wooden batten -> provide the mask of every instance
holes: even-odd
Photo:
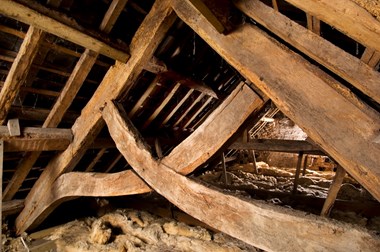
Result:
[[[0,125],[4,123],[12,104],[15,99],[22,84],[24,82],[31,67],[36,54],[43,37],[43,32],[40,30],[31,26],[28,30],[27,34],[23,42],[8,74],[0,93]],[[3,7],[3,1],[0,6]]]
[[[372,142],[377,137],[380,121],[378,114],[367,108],[359,108],[344,97],[329,85],[323,73],[321,78],[321,72],[302,58],[284,47],[254,26],[245,24],[227,36],[223,36],[215,31],[189,1],[181,1],[173,0],[173,7],[180,18],[196,32],[230,64],[259,88],[275,103],[277,107],[305,131],[308,135],[312,139],[340,164],[376,198],[380,201],[380,172],[378,164],[380,163],[380,146]],[[333,106],[326,101],[334,100]],[[269,58],[268,54],[274,56]]]
[[[98,39],[83,32],[85,29],[78,30],[78,27],[73,27],[56,19],[41,13],[29,7],[10,0],[3,0],[0,6],[0,13],[1,13],[9,17],[28,24],[32,25],[37,28],[72,42],[99,53],[122,62],[126,62],[129,58],[129,54],[114,47]],[[55,16],[52,13],[51,16]]]
[[[108,103],[103,111],[103,116],[109,129],[111,136],[115,141],[118,149],[137,173],[142,178],[156,191],[185,212],[212,227],[259,248],[269,251],[281,251],[354,250],[372,251],[380,246],[380,239],[367,232],[354,227],[329,221],[323,218],[300,212],[292,211],[280,207],[272,206],[256,201],[249,202],[223,193],[197,183],[174,171],[174,167],[169,164],[153,159],[145,144],[129,119],[125,121],[112,103]]]
[[[38,215],[34,209],[38,208],[42,198],[47,196],[45,192],[50,188],[52,184],[62,173],[71,171],[91,144],[104,125],[100,112],[100,108],[106,100],[112,100],[117,98],[130,89],[147,63],[164,36],[175,20],[175,15],[170,7],[169,2],[165,0],[156,2],[149,13],[146,17],[137,31],[130,45],[130,49],[131,57],[127,63],[118,62],[108,71],[99,87],[82,111],[81,115],[76,121],[72,128],[74,136],[73,142],[69,145],[67,149],[55,158],[51,160],[35,184],[25,200],[25,207],[16,220],[17,230],[21,233],[29,227]],[[40,217],[42,219],[47,216],[44,215]]]

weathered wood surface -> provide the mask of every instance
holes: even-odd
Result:
[[[248,142],[242,142],[238,141],[232,144],[228,149],[248,150],[263,151],[284,152],[289,153],[299,153],[297,152],[302,151],[305,153],[315,154],[319,154],[323,155],[324,154],[319,147],[312,144],[306,141],[300,140],[295,140],[273,139],[252,139]]]
[[[9,119],[7,123],[7,125],[10,136],[19,136],[21,135],[20,128],[19,120],[17,119]]]
[[[380,103],[380,73],[375,71],[359,59],[346,52],[300,25],[278,12],[269,7],[257,0],[246,0],[248,1],[236,0],[235,4],[240,10],[281,38],[316,61],[341,77],[369,96],[376,101]]]
[[[98,39],[83,32],[85,29],[78,30],[78,27],[73,27],[65,23],[58,21],[56,15],[52,15],[54,18],[38,12],[24,5],[11,0],[2,0],[0,7],[0,13],[1,13],[9,17],[28,24],[47,32],[72,42],[109,57],[122,62],[126,62],[129,58],[129,54],[114,47]]]
[[[25,200],[25,208],[16,219],[17,232],[21,233],[29,227],[38,215],[35,210],[40,205],[40,199],[44,197],[53,183],[61,174],[72,170],[84,154],[104,125],[104,123],[101,117],[100,108],[106,100],[110,100],[118,98],[121,94],[125,94],[130,89],[149,60],[152,56],[155,50],[175,20],[176,16],[173,13],[168,1],[158,1],[153,6],[151,10],[144,20],[134,36],[130,45],[130,49],[131,57],[127,63],[118,62],[109,69],[102,82],[90,100],[82,111],[81,115],[76,121],[72,128],[74,136],[74,140],[65,151],[51,160],[35,184]],[[47,215],[44,215],[39,219],[43,219]]]
[[[238,129],[245,120],[259,107],[264,103],[250,88],[245,85],[241,84],[223,102],[209,117],[205,122],[184,141],[179,145],[167,156],[160,160],[162,164],[168,165],[177,171],[183,174],[188,174],[210,158]],[[50,197],[51,192],[45,188],[39,194],[40,201],[34,205],[33,213],[29,217],[27,224],[33,228],[49,214],[57,205],[46,206],[50,201],[45,200]],[[237,109],[241,113],[236,113]],[[45,209],[43,213],[41,209]]]
[[[184,21],[237,70],[270,97],[278,107],[283,112],[305,131],[315,142],[340,164],[377,199],[380,200],[380,170],[379,166],[380,160],[380,145],[372,141],[377,137],[380,126],[380,115],[364,108],[360,109],[342,96],[325,82],[325,78],[320,78],[320,71],[298,55],[290,51],[254,26],[247,24],[242,26],[226,37],[216,32],[188,1],[172,0],[173,7],[180,18]]]
[[[61,150],[65,150],[70,143],[72,142],[73,136],[71,129],[40,128],[26,127],[21,130],[21,136],[11,136],[8,130],[7,126],[0,126],[0,139],[4,141],[4,151],[7,152],[34,151],[44,151]]]
[[[33,108],[13,106],[10,108],[9,115],[11,117],[18,118],[21,120],[43,121],[46,119],[50,112],[50,110],[34,108]],[[68,123],[74,123],[78,116],[80,115],[75,112],[69,111],[64,115],[63,120]]]
[[[4,123],[11,106],[17,95],[21,85],[22,85],[26,78],[37,52],[38,48],[43,37],[43,33],[42,31],[31,26],[28,31],[16,57],[8,74],[5,81],[0,93],[0,125]],[[0,13],[3,6],[3,1],[0,5]]]
[[[12,200],[10,201],[3,201],[2,204],[2,216],[5,217],[9,215],[15,214],[20,212],[23,209],[24,205],[24,200]]]
[[[316,1],[312,0],[286,0],[287,2],[325,22],[350,37],[364,45],[380,51],[380,22],[375,19],[368,11],[358,5],[354,1],[348,0],[333,1],[325,0]]]
[[[52,128],[57,127],[66,113],[84,82],[96,61],[98,54],[88,49],[87,48],[78,61],[73,71],[70,75],[66,83],[53,107],[49,113],[43,124],[43,128]],[[39,157],[40,153],[36,152],[32,153],[27,153],[17,166],[17,170],[12,177],[10,183],[8,183],[6,190],[6,194],[4,194],[4,199],[9,200],[13,198],[17,191],[21,186],[23,181],[27,176],[30,170]],[[123,3],[124,1],[114,0],[111,4],[99,29],[105,29],[110,30],[113,26],[113,21],[115,21],[120,13],[119,11],[124,7]],[[61,150],[65,150],[67,146],[66,146]]]
[[[368,232],[347,224],[335,222],[316,216],[300,212],[266,204],[256,201],[249,202],[223,193],[197,183],[174,171],[174,167],[153,159],[141,137],[130,121],[124,121],[112,103],[108,103],[103,111],[103,116],[109,129],[111,136],[115,141],[118,149],[138,174],[155,190],[185,212],[212,227],[267,251],[343,251],[347,250],[366,251],[375,251],[380,245],[380,239]]]
[[[321,212],[321,216],[325,216],[325,217],[329,215],[332,208],[336,199],[344,178],[346,174],[346,172],[342,166],[338,165],[336,173],[332,183],[329,189],[329,191]]]

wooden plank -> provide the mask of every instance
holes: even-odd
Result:
[[[109,33],[114,25],[116,23],[117,19],[123,10],[128,0],[113,0],[110,5],[100,25],[100,30],[106,33]]]
[[[47,196],[43,193],[48,191],[52,184],[61,174],[72,170],[84,154],[86,150],[92,143],[94,139],[104,124],[101,116],[100,109],[107,100],[112,100],[117,98],[122,94],[126,94],[137,79],[140,73],[175,20],[176,17],[171,8],[168,0],[156,2],[140,26],[132,40],[130,47],[131,58],[125,63],[117,62],[108,72],[90,100],[82,111],[81,115],[76,121],[72,128],[74,136],[74,140],[65,151],[50,161],[26,198],[25,203],[25,208],[16,219],[17,232],[21,233],[29,227],[37,216],[35,209],[40,206],[40,202],[41,198]],[[41,215],[39,219],[44,219],[48,213]]]
[[[298,185],[299,181],[299,179],[301,168],[303,156],[304,153],[301,150],[298,155],[298,158],[296,168],[296,172],[294,180],[292,194],[296,194],[297,192]]]
[[[286,0],[287,2],[321,20],[362,44],[380,51],[380,45],[379,41],[380,31],[380,23],[366,10],[358,5],[354,1],[348,0],[333,1],[325,0],[314,1],[312,0]]]
[[[201,1],[203,0],[190,0],[193,5],[198,9],[199,13],[205,17],[208,21],[219,33],[223,33],[225,30],[224,26],[221,23],[208,7]]]
[[[11,201],[3,201],[2,204],[2,216],[5,217],[9,215],[12,215],[18,213],[23,209],[24,205],[24,200],[13,200]]]
[[[10,0],[3,0],[0,6],[0,13],[17,20],[31,25],[37,28],[72,42],[116,60],[123,62],[126,62],[129,58],[129,54],[114,47],[98,39],[83,32],[85,29],[78,30],[78,27],[73,27],[63,22],[57,21],[57,15],[49,14],[55,17],[54,18],[38,12],[27,6]]]
[[[10,119],[9,121],[8,119],[7,126],[10,136],[19,136],[21,135],[20,128],[19,120],[17,119]]]
[[[147,88],[143,94],[132,108],[128,114],[128,115],[131,119],[136,113],[142,106],[142,105],[146,100],[152,92],[153,92],[157,85],[158,80],[157,76],[150,84],[148,88]]]
[[[92,172],[93,168],[96,164],[101,158],[103,156],[107,149],[105,148],[101,148],[103,149],[100,149],[98,153],[95,157],[85,169],[84,171],[87,172]]]
[[[143,125],[142,127],[143,129],[147,128],[150,124],[160,113],[174,96],[177,91],[180,87],[181,86],[180,83],[176,83],[172,88],[168,95],[165,97],[164,98],[160,104],[154,111]]]
[[[179,125],[180,123],[194,107],[194,106],[202,100],[205,96],[205,94],[201,93],[202,94],[198,94],[198,96],[192,103],[182,114],[176,121],[173,125],[173,127],[175,127]]]
[[[30,27],[24,40],[20,48],[16,58],[7,76],[3,87],[0,93],[0,125],[4,123],[10,108],[17,95],[18,92],[21,85],[25,80],[32,64],[33,60],[36,55],[38,48],[42,38],[42,31],[33,27]],[[0,6],[3,6],[3,2],[2,4]]]
[[[379,65],[380,57],[380,53],[377,51],[371,48],[369,48],[367,47],[364,52],[361,58],[362,61],[367,64],[371,67],[377,69],[375,68]]]
[[[297,153],[302,150],[304,153],[308,153],[319,154],[323,155],[323,153],[318,146],[316,146],[306,141],[300,140],[295,140],[273,139],[252,139],[247,143],[239,141],[234,142],[229,148],[230,149],[246,150],[265,151],[281,152],[290,153]]]
[[[346,174],[346,172],[342,166],[338,165],[335,176],[331,185],[330,186],[328,194],[322,209],[321,212],[321,216],[328,217],[333,206],[336,199],[344,178]]]
[[[73,138],[72,133],[70,129],[59,129],[47,128],[47,129],[27,127],[22,130],[22,135],[18,137],[12,137],[8,131],[7,126],[0,126],[0,139],[4,141],[4,151],[7,152],[32,151],[42,151],[61,150],[65,150],[71,142]]]
[[[171,151],[169,155],[161,159],[162,164],[168,165],[183,174],[188,174],[205,162],[220,149],[223,145],[238,129],[243,122],[258,108],[264,103],[248,86],[241,84],[232,92],[218,108],[216,108],[206,121],[184,141]],[[28,213],[29,215],[27,221],[28,226],[34,227],[48,215],[58,205],[45,205],[52,201],[44,201],[50,197],[50,191],[43,187],[39,195],[40,204],[31,204],[34,206],[32,214]],[[240,114],[235,112],[240,110]],[[108,100],[107,104],[112,102]],[[20,214],[19,218],[24,215]]]
[[[18,118],[21,120],[23,120],[44,121],[47,117],[50,112],[50,110],[38,108],[32,108],[24,107],[12,106],[9,112],[9,116]],[[73,111],[69,111],[64,115],[63,120],[68,123],[74,123],[75,121],[79,116],[80,115]]]
[[[66,113],[84,82],[96,61],[98,54],[88,49],[87,48],[83,54],[82,54],[73,71],[70,75],[56,102],[45,120],[42,127],[47,128],[52,128],[57,127]],[[23,181],[39,157],[39,152],[34,152],[34,153],[26,155],[26,159],[21,160],[17,168],[17,172],[15,172],[11,180],[12,183],[7,184],[6,192],[7,190],[6,199],[10,200],[21,186]],[[106,29],[111,30],[113,26],[111,22],[115,21],[119,14],[119,8],[124,3],[114,0],[107,12],[100,27],[101,30]],[[119,6],[115,9],[115,2]],[[67,146],[63,150],[66,150]]]
[[[252,0],[242,1],[235,1],[235,5],[246,14],[278,36],[325,67],[332,71],[378,102],[380,102],[380,87],[378,84],[380,78],[380,74],[372,69],[355,57],[347,53],[321,37],[307,30],[303,27],[280,13],[273,10],[257,0]]]
[[[161,124],[160,128],[161,127],[164,126],[173,116],[178,110],[186,101],[194,91],[194,89],[190,89],[186,94],[178,103],[170,112],[165,118]]]
[[[115,141],[118,149],[138,174],[156,191],[185,212],[212,227],[250,244],[266,251],[316,251],[353,250],[372,251],[377,249],[380,245],[380,239],[371,233],[355,227],[336,222],[332,222],[320,217],[302,212],[263,203],[259,201],[253,201],[243,200],[199,184],[174,171],[174,167],[166,163],[152,158],[151,154],[137,131],[129,120],[124,121],[114,106],[110,108],[112,104],[108,103],[103,111],[103,115],[109,129],[111,136]]]
[[[254,26],[247,24],[240,27],[235,31],[227,36],[223,36],[216,32],[188,1],[173,0],[172,4],[177,14],[217,52],[230,64],[265,93],[275,103],[277,107],[305,131],[309,137],[313,140],[343,167],[377,199],[380,200],[380,169],[378,165],[380,161],[380,146],[372,141],[377,137],[380,121],[378,114],[365,108],[360,109],[341,95],[327,83],[325,79],[320,76],[321,72],[301,57],[280,45],[267,35]],[[325,101],[335,101],[333,106]]]
[[[202,105],[192,116],[186,123],[183,127],[183,128],[187,128],[195,119],[206,107],[211,101],[212,101],[213,97],[208,97],[208,98]]]

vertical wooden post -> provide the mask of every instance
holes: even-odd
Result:
[[[297,190],[298,183],[301,167],[303,155],[303,151],[300,151],[298,157],[297,165],[296,170],[295,178],[294,181],[294,185],[293,189],[292,194],[296,194]]]
[[[335,176],[331,185],[326,199],[321,212],[321,216],[328,217],[333,206],[342,183],[346,172],[339,164],[337,168]]]
[[[277,0],[272,0],[272,5],[274,10],[275,9],[276,11],[280,10],[278,8]]]
[[[2,196],[3,178],[3,157],[4,145],[3,140],[0,140],[0,247],[2,244],[2,238],[1,240],[2,234]]]
[[[222,161],[223,173],[224,181],[226,185],[228,184],[227,177],[226,169],[225,156],[223,151],[222,156]]]
[[[302,176],[305,176],[307,166],[308,156],[309,155],[305,155],[304,159],[303,166]]]

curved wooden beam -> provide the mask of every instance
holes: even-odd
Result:
[[[55,207],[64,202],[81,196],[98,197],[103,197],[122,196],[150,192],[151,188],[132,171],[128,170],[111,174],[97,173],[72,172],[61,175],[53,184],[50,192],[43,197],[38,206],[41,206],[36,210],[41,214],[38,216],[44,216],[51,212]]]
[[[336,251],[340,250],[375,251],[380,245],[380,239],[366,231],[350,225],[331,221],[317,216],[276,206],[271,206],[258,201],[249,202],[223,193],[197,183],[174,171],[174,168],[152,158],[151,154],[137,131],[129,120],[125,121],[118,112],[116,107],[112,103],[108,103],[102,113],[111,135],[119,150],[134,169],[152,188],[185,212],[214,228],[262,249],[269,251]]]
[[[180,144],[166,157],[161,160],[161,164],[170,166],[176,171],[186,175],[206,161],[232,136],[249,116],[264,103],[248,86],[241,83],[209,117],[206,121],[185,140]],[[85,194],[81,191],[74,195],[72,191],[77,185],[71,185],[59,182],[62,176],[53,183],[53,189],[40,191],[40,200],[33,210],[28,219],[28,228],[32,228],[43,221],[43,219],[55,209],[63,200],[67,200],[75,196],[96,196],[92,194]],[[69,188],[67,195],[59,192],[65,190],[61,187]],[[131,178],[127,177],[123,186],[129,187],[128,182]],[[140,189],[145,192],[146,186],[142,180],[140,181],[145,186]],[[105,192],[102,196],[116,196]],[[135,194],[141,193],[134,187]],[[127,188],[122,190],[129,192]],[[119,195],[123,195],[122,191]]]

